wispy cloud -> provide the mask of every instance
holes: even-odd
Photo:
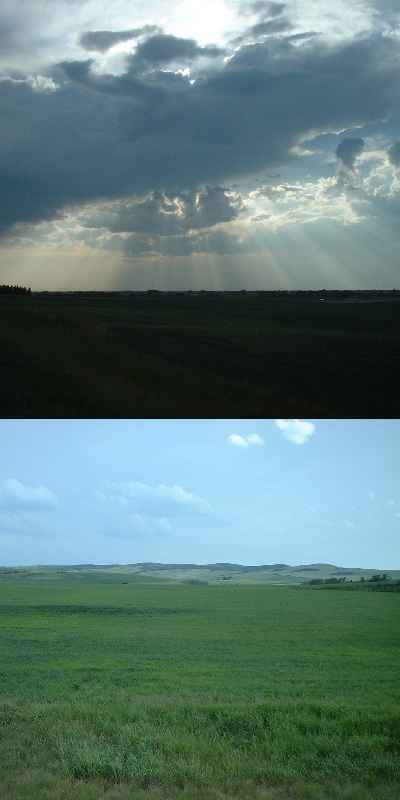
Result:
[[[97,498],[102,502],[115,505],[126,510],[135,509],[136,512],[152,516],[173,516],[183,513],[204,514],[211,511],[210,505],[206,499],[191,492],[177,484],[169,485],[165,484],[151,485],[137,481],[121,483],[109,483],[104,490],[96,493]]]
[[[14,478],[10,478],[3,481],[0,487],[0,505],[17,509],[40,509],[51,508],[57,505],[57,497],[51,490],[44,486],[40,485],[36,487],[26,485]]]
[[[132,513],[122,520],[118,520],[117,524],[108,523],[106,528],[101,532],[107,537],[122,539],[138,539],[156,536],[168,536],[173,533],[174,528],[171,520],[164,516],[154,516],[149,514],[139,513]]]
[[[283,434],[287,440],[294,444],[299,445],[306,444],[313,435],[315,431],[315,425],[307,420],[293,419],[276,419],[275,424]]]
[[[227,437],[227,441],[232,445],[243,448],[247,448],[253,446],[264,446],[265,443],[263,438],[259,435],[255,433],[247,435],[231,434]]]

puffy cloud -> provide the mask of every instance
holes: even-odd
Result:
[[[129,41],[147,35],[157,33],[160,29],[155,25],[146,25],[141,27],[128,30],[114,31],[103,30],[89,31],[82,34],[79,41],[82,47],[90,51],[104,52],[121,42]]]
[[[283,434],[287,440],[296,445],[306,444],[313,435],[315,431],[315,425],[309,421],[297,419],[278,419],[274,421],[276,425]]]
[[[44,486],[33,487],[26,485],[14,478],[3,480],[3,482],[0,486],[0,505],[6,507],[10,507],[18,509],[46,509],[53,508],[57,503],[57,497],[51,490]]]
[[[336,152],[337,157],[349,170],[354,170],[356,158],[360,156],[363,151],[365,144],[364,139],[357,137],[352,138],[345,138],[337,145]]]
[[[144,199],[136,199],[120,201],[84,212],[79,219],[80,224],[89,228],[103,228],[112,233],[134,233],[162,236],[176,236],[190,230],[207,228],[236,219],[244,208],[239,193],[229,191],[222,187],[207,187],[203,189],[189,192],[182,192],[175,195],[171,193],[153,192]]]
[[[259,434],[253,433],[255,434],[244,435],[234,434],[230,434],[227,438],[227,440],[231,445],[243,448],[247,448],[251,446],[263,446],[264,442],[263,438]]]
[[[236,434],[230,434],[228,437],[228,442],[233,445],[239,447],[246,448],[250,445],[249,444],[247,440],[246,437]]]

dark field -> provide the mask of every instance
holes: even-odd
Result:
[[[35,294],[30,297],[0,296],[0,364],[1,370],[0,417],[110,417],[115,418],[190,417],[399,417],[398,395],[393,389],[400,358],[400,302],[386,295],[385,302],[360,302],[360,296],[340,302],[318,302],[319,297],[275,296],[256,294],[105,294]]]
[[[400,794],[399,596],[375,592],[315,592],[304,587],[248,585],[195,586],[143,583],[116,573],[107,577],[82,574],[79,580],[67,575],[40,579],[7,575],[0,578],[0,796],[12,800],[70,800],[127,800],[227,800],[233,798],[248,800],[316,800],[322,798],[353,800],[395,800]]]

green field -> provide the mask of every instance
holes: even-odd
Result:
[[[2,418],[75,417],[99,418],[232,417],[248,418],[283,417],[398,417],[399,400],[392,387],[400,350],[400,304],[398,300],[374,303],[319,302],[315,299],[246,293],[226,294],[67,294],[18,297],[0,295],[0,362],[2,373],[0,412]]]
[[[124,574],[83,572],[78,577],[69,574],[3,575],[0,579],[0,797],[12,800],[49,799],[166,800],[257,798],[267,800],[334,798],[352,800],[395,800],[400,793],[399,595],[377,592],[315,591],[295,586],[219,584],[205,586],[127,578]]]

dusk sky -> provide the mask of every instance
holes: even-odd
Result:
[[[2,0],[0,7],[0,283],[21,283],[37,289],[176,289],[399,288],[400,130],[400,10],[398,0],[289,0],[285,3],[239,0],[109,0]]]
[[[326,562],[349,567],[400,568],[400,421],[233,420],[227,421],[2,421],[0,429],[0,566],[66,563],[130,563],[148,561],[184,563],[231,562],[249,564]]]

